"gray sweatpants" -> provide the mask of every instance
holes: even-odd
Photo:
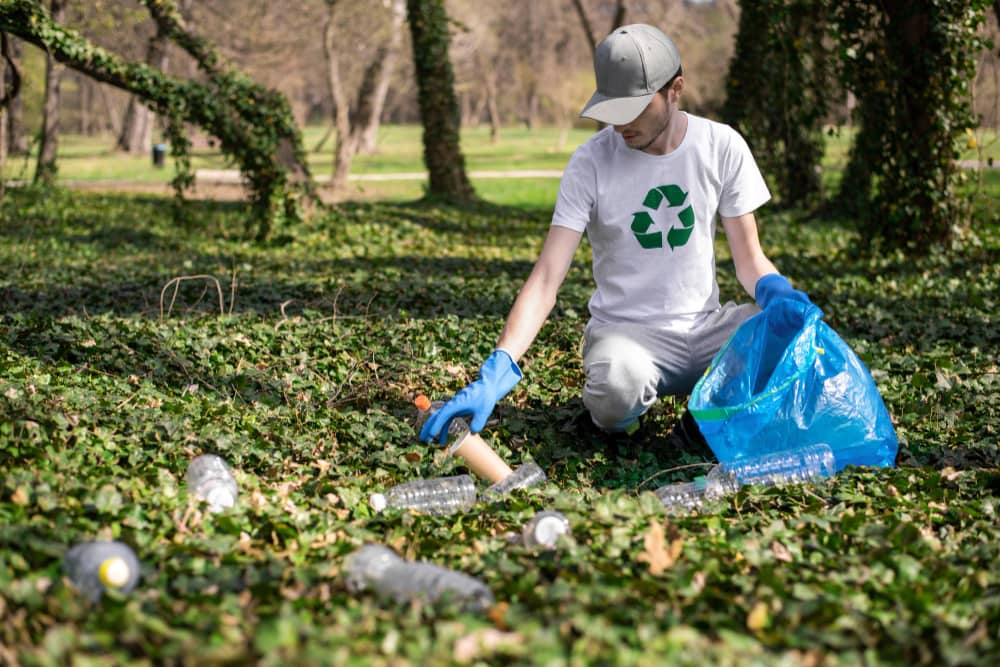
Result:
[[[692,330],[684,333],[632,323],[601,323],[590,320],[584,333],[583,364],[586,379],[583,390],[583,402],[596,425],[607,431],[627,431],[661,396],[688,394],[718,351],[742,322],[761,311],[756,305],[728,302],[718,310],[704,315]]]

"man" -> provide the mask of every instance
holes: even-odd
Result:
[[[590,318],[585,330],[583,402],[595,424],[605,431],[632,433],[640,418],[660,396],[688,394],[722,345],[742,322],[780,298],[808,301],[807,295],[794,289],[765,256],[759,244],[754,211],[771,197],[744,139],[730,127],[678,110],[684,82],[678,50],[669,38],[653,26],[638,24],[621,27],[602,41],[593,54],[597,89],[580,115],[609,124],[575,151],[563,175],[551,226],[537,262],[516,299],[492,355],[482,365],[478,379],[461,391],[427,421],[419,437],[444,442],[451,418],[469,417],[471,432],[481,432],[496,403],[523,377],[517,364],[546,320],[585,230],[592,247],[596,289],[589,302]],[[715,215],[721,218],[741,285],[759,304],[719,304],[714,255]]]

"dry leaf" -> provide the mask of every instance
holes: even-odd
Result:
[[[517,632],[504,632],[491,628],[482,628],[456,640],[453,649],[453,658],[460,663],[467,663],[494,652],[499,648],[505,645],[509,646],[518,644],[523,642],[523,637]]]
[[[509,609],[509,603],[501,601],[492,606],[487,613],[487,616],[496,627],[502,630],[507,630],[509,626],[506,621],[506,615]]]
[[[957,470],[950,466],[947,466],[940,471],[940,475],[948,481],[953,481],[962,475],[962,472]]]
[[[29,493],[22,487],[18,487],[11,496],[11,501],[16,504],[22,506],[26,506],[30,501]]]
[[[701,593],[704,589],[707,579],[706,574],[702,571],[697,571],[693,577],[692,584],[693,588],[696,593]]]
[[[663,524],[653,521],[644,537],[644,551],[638,557],[639,562],[648,562],[651,575],[658,575],[673,565],[681,553],[683,546],[683,540],[679,537],[670,542],[669,548],[665,547],[665,537]]]
[[[776,541],[771,544],[771,549],[777,561],[792,562],[793,558],[787,547],[786,547],[781,543]]]
[[[746,624],[748,629],[754,631],[758,631],[762,629],[768,624],[769,616],[767,606],[763,601],[758,601],[748,614]]]

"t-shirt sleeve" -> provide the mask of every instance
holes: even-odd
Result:
[[[596,182],[596,174],[594,164],[585,145],[577,149],[571,157],[562,176],[551,225],[567,227],[579,232],[584,232],[589,221],[595,200]]]
[[[736,131],[728,127],[729,139],[722,154],[724,179],[718,211],[720,215],[726,217],[736,217],[754,211],[769,200],[771,196],[763,177],[745,139]]]

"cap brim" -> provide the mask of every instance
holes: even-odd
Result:
[[[596,91],[579,116],[593,119],[610,125],[623,125],[632,121],[641,114],[656,94],[654,93],[632,97],[609,98]]]

